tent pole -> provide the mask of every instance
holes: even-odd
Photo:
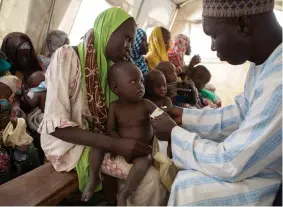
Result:
[[[137,21],[139,16],[140,16],[141,9],[144,3],[144,0],[142,0],[141,5],[140,3],[139,9],[136,16],[136,21]]]
[[[0,0],[0,13],[2,8],[3,2],[5,0]]]
[[[48,34],[50,29],[51,23],[52,18],[53,14],[56,1],[57,0],[52,0],[52,2],[50,10],[50,14],[48,18],[48,22],[45,34],[44,35],[44,40],[46,40]],[[44,41],[44,44],[41,50],[41,53],[42,55],[46,46],[46,41]]]
[[[181,8],[185,6],[189,3],[197,0],[189,0],[179,5],[180,9]]]
[[[179,11],[179,7],[177,6],[175,10],[174,15],[171,22],[170,21],[169,31],[171,31],[173,27],[175,21]]]

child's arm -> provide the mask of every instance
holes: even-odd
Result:
[[[165,105],[167,108],[172,107],[172,102],[170,98],[166,96],[165,99],[164,103],[165,101]]]
[[[108,115],[106,130],[107,130],[107,135],[111,136],[112,137],[120,138],[120,137],[117,131],[117,126],[115,114],[115,106],[116,106],[115,102],[114,102],[110,104]]]
[[[40,101],[40,97],[39,96],[35,94],[33,98],[34,99],[30,99],[27,94],[28,93],[26,90],[26,93],[25,91],[23,95],[24,99],[24,100],[30,108],[34,108],[39,105]]]
[[[144,102],[147,110],[149,114],[152,114],[156,108],[158,108],[154,103],[147,99],[144,99]]]

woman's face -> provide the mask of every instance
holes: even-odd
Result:
[[[142,39],[142,41],[140,47],[140,51],[141,55],[143,55],[147,54],[147,53],[149,49],[148,48],[147,35],[144,35]]]
[[[29,61],[31,57],[31,51],[28,49],[24,49],[22,50],[18,50],[17,53],[17,64],[16,62],[17,67],[21,68],[25,68],[28,64]]]
[[[123,23],[114,31],[109,40],[106,47],[106,57],[115,63],[121,61],[130,61],[130,54],[132,42],[133,42],[136,34],[136,24],[134,20],[135,19],[130,18]]]
[[[162,32],[165,45],[166,51],[168,51],[170,47],[171,34],[168,30],[164,29],[162,29]]]

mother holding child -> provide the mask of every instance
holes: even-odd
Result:
[[[122,61],[129,61],[131,45],[135,38],[136,32],[136,24],[133,18],[120,8],[110,8],[99,15],[95,21],[93,29],[86,34],[83,41],[76,49],[66,45],[58,49],[53,56],[46,74],[47,95],[44,118],[39,129],[41,136],[41,144],[47,158],[57,171],[67,171],[76,170],[79,178],[79,189],[83,191],[82,200],[87,202],[94,192],[101,190],[102,186],[100,180],[101,174],[92,172],[97,171],[119,178],[119,188],[126,180],[133,165],[128,163],[124,160],[135,162],[137,157],[145,157],[152,152],[149,143],[133,137],[116,138],[114,133],[107,137],[105,127],[108,116],[108,111],[110,104],[118,99],[117,95],[121,96],[119,101],[123,100],[114,80],[108,84],[108,69],[115,63]],[[159,172],[154,167],[150,166],[136,189],[128,198],[127,205],[165,205],[166,190],[160,180]],[[130,81],[139,87],[139,93],[145,92],[140,79]],[[131,66],[130,76],[142,76],[140,71]],[[100,164],[106,151],[118,155],[114,160],[108,153]],[[116,102],[116,107],[120,106],[120,102]],[[123,120],[117,120],[118,126]],[[143,113],[148,113],[145,109]],[[118,158],[120,162],[115,162]]]

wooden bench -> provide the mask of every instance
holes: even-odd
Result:
[[[47,163],[42,166],[32,171],[10,181],[0,186],[0,206],[25,206],[48,205],[55,205],[58,203],[68,195],[73,192],[78,188],[78,183],[77,176],[75,172],[64,172],[60,173],[55,171],[51,164],[52,163]]]

